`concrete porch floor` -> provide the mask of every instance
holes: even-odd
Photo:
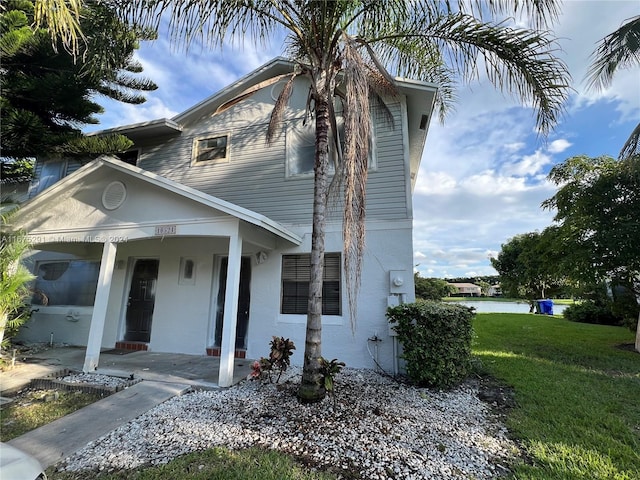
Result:
[[[218,387],[219,357],[143,351],[133,351],[125,354],[120,350],[106,349],[101,352],[98,368],[95,373],[127,377],[132,376],[146,380],[180,384],[203,388]],[[0,391],[3,395],[8,392],[16,391],[25,386],[33,379],[48,376],[65,368],[76,371],[82,371],[85,355],[85,347],[54,347],[31,355],[17,357],[15,366],[0,374]],[[251,371],[252,359],[236,359],[234,367],[234,384],[246,378]]]

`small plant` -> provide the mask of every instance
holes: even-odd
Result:
[[[321,368],[321,372],[323,376],[325,390],[330,394],[333,394],[335,386],[335,375],[339,373],[345,365],[345,363],[337,361],[337,359],[333,359],[329,361],[320,356],[319,361]]]
[[[265,372],[270,382],[272,382],[272,371],[278,371],[276,383],[278,383],[282,375],[290,365],[290,358],[296,348],[293,342],[287,338],[281,337],[273,336],[270,344],[271,350],[269,358],[262,357],[253,363],[252,367],[252,371],[248,378],[259,379]]]
[[[0,348],[7,346],[9,340],[28,319],[30,310],[25,307],[25,301],[29,295],[28,283],[34,278],[28,270],[20,261],[23,256],[29,249],[30,245],[26,235],[21,232],[4,231],[8,223],[10,216],[4,216],[0,218],[3,230],[0,234]]]

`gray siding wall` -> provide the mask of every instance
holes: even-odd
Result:
[[[273,99],[270,93],[258,93],[219,115],[208,115],[184,127],[182,134],[135,145],[140,150],[139,167],[201,191],[264,215],[285,225],[309,225],[312,219],[313,189],[313,176],[286,178],[286,128],[268,146],[265,140],[269,116],[273,107]],[[369,171],[367,194],[367,218],[377,220],[408,219],[407,192],[408,175],[406,170],[402,126],[406,119],[402,118],[400,102],[390,105],[393,122],[388,121],[383,114],[371,115],[375,122],[375,167]],[[229,133],[229,162],[192,165],[192,152],[195,138],[216,136]],[[302,116],[306,97],[306,89],[302,88],[293,94],[289,119]],[[338,201],[330,205],[330,220],[340,220],[341,207]],[[43,166],[38,162],[30,195],[34,196]],[[78,160],[68,160],[65,174],[70,174],[82,166]]]
[[[302,225],[311,223],[313,192],[313,177],[295,178],[285,178],[286,135],[284,131],[268,146],[265,141],[267,125],[265,121],[251,123],[230,121],[225,123],[223,117],[216,121],[212,117],[184,130],[179,137],[175,137],[160,145],[141,145],[140,167],[214,196],[262,214],[283,224]],[[369,172],[367,195],[367,218],[380,220],[403,219],[408,217],[406,200],[407,176],[405,167],[400,104],[392,105],[393,125],[387,121],[379,120],[375,128],[376,154],[376,167]],[[230,151],[228,163],[192,165],[192,151],[195,139],[204,135],[214,135],[230,133]],[[332,218],[339,219],[341,215],[339,204],[330,209]]]

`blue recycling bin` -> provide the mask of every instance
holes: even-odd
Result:
[[[549,315],[553,315],[553,302],[554,301],[546,299],[548,300],[539,300],[538,303],[540,309],[540,313],[542,314]]]

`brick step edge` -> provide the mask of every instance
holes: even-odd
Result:
[[[95,394],[103,396],[107,396],[125,389],[142,381],[140,378],[126,381],[126,383],[113,387],[96,384],[84,383],[74,383],[58,380],[57,377],[80,373],[69,369],[64,369],[46,377],[33,379],[31,381],[26,388],[41,389],[60,389],[66,391],[79,391],[84,393]]]

